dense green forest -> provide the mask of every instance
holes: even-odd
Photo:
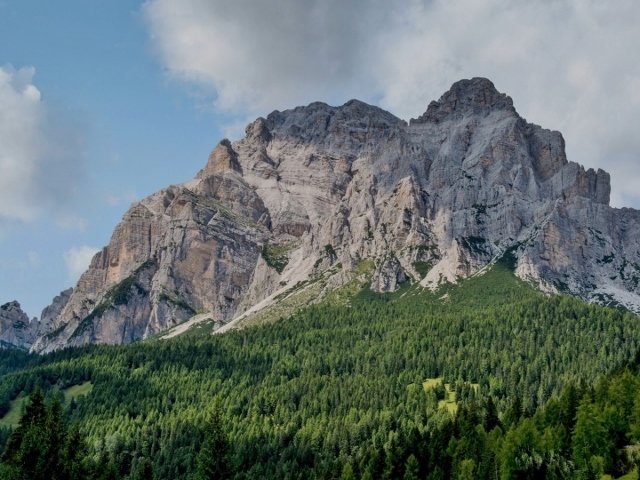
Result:
[[[96,346],[62,351],[41,357],[8,351],[0,351],[0,417],[12,412],[24,395],[43,391],[41,422],[33,421],[26,410],[19,427],[4,426],[0,432],[5,470],[20,479],[20,456],[26,438],[39,438],[52,428],[43,427],[46,418],[54,418],[61,438],[73,437],[84,446],[79,463],[83,478],[296,478],[410,478],[600,478],[604,472],[619,476],[634,469],[634,443],[640,441],[640,386],[636,355],[640,342],[639,317],[621,310],[590,305],[569,296],[545,296],[515,278],[505,265],[496,265],[491,271],[435,293],[410,285],[393,294],[373,294],[365,288],[347,303],[330,299],[274,323],[216,336],[189,335],[166,341],[152,341],[121,347]],[[92,386],[87,394],[67,398],[69,386]],[[443,402],[453,393],[456,402]]]

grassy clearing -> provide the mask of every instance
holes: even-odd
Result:
[[[445,409],[454,416],[458,409],[456,393],[453,389],[451,383],[444,383],[445,394],[445,398],[438,401],[438,409]],[[436,378],[427,378],[423,383],[423,387],[425,391],[437,388],[438,387],[443,384],[443,379],[441,376]]]
[[[425,391],[431,390],[436,388],[443,384],[445,391],[445,398],[438,401],[438,409],[446,409],[450,414],[455,415],[458,409],[457,396],[452,384],[450,383],[443,383],[443,377],[438,377],[436,378],[427,378],[423,383],[423,387]],[[480,384],[474,383],[470,385],[477,392]]]
[[[74,385],[63,390],[65,404],[69,403],[73,399],[83,395],[89,395],[93,389],[93,385],[91,381],[87,381],[81,384]]]
[[[373,260],[367,259],[359,262],[356,266],[354,272],[354,278],[335,290],[329,291],[323,301],[330,305],[337,306],[347,306],[351,304],[351,300],[369,284],[375,267]],[[339,271],[334,267],[328,271],[330,275]]]
[[[458,407],[456,393],[452,388],[451,384],[445,382],[445,399],[438,401],[438,409],[446,409],[450,414],[455,415],[457,411]]]
[[[341,287],[328,291],[327,286],[333,276],[339,273],[341,268],[339,265],[334,265],[321,275],[292,286],[276,298],[276,302],[248,316],[240,321],[236,326],[241,328],[272,323],[295,314],[302,309],[319,301],[331,305],[346,305],[353,296],[362,289],[362,281],[357,279],[350,281]],[[368,268],[364,265],[363,269]]]
[[[314,281],[299,289],[293,287],[287,291],[279,301],[252,314],[243,319],[238,323],[238,327],[246,327],[273,323],[283,318],[291,315],[314,302],[322,295],[322,291],[324,287],[324,283],[319,281]]]
[[[436,387],[440,384],[442,383],[443,379],[440,377],[436,378],[430,378],[426,379],[423,383],[423,387],[425,391],[427,391]]]
[[[13,427],[17,426],[22,415],[24,408],[29,398],[23,394],[10,402],[10,409],[4,417],[0,419],[0,427]],[[89,381],[80,384],[71,386],[62,391],[65,404],[68,404],[71,400],[80,396],[90,394],[93,388],[93,384]]]
[[[206,335],[211,335],[214,330],[215,324],[214,320],[209,318],[192,326],[185,331],[182,335],[186,337],[192,336],[196,337]]]
[[[19,397],[10,402],[10,409],[4,417],[0,421],[0,426],[5,427],[13,427],[17,426],[22,415],[24,407],[29,397],[23,396],[19,396]]]

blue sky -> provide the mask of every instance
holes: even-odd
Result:
[[[220,138],[219,121],[212,108],[203,108],[193,94],[177,81],[171,80],[153,54],[138,1],[55,1],[16,0],[0,3],[0,65],[11,64],[16,69],[32,66],[36,69],[32,81],[41,94],[53,123],[61,122],[74,131],[69,139],[63,131],[61,141],[79,145],[73,155],[79,157],[64,174],[73,177],[66,185],[72,192],[51,210],[45,205],[34,220],[7,219],[0,228],[0,303],[17,298],[31,316],[37,315],[56,293],[75,283],[77,271],[69,272],[64,253],[76,251],[82,257],[83,247],[100,247],[108,242],[111,231],[131,202],[169,184],[188,180],[202,167],[209,151]]]
[[[640,4],[635,0],[621,0],[614,5],[598,1],[523,2],[519,0],[402,0],[393,3],[380,0],[233,0],[55,0],[0,0],[0,304],[16,298],[33,317],[60,291],[74,284],[94,250],[108,243],[111,232],[131,202],[172,183],[188,180],[204,165],[208,153],[223,136],[239,137],[248,121],[272,111],[320,100],[336,105],[355,98],[374,103],[405,119],[419,115],[456,80],[480,75],[492,79],[498,89],[512,96],[517,110],[527,120],[564,133],[569,159],[594,168],[604,168],[612,173],[613,205],[640,207],[640,135],[636,135],[640,99],[640,64],[636,59],[640,44]]]

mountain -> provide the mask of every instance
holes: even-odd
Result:
[[[0,348],[12,348],[29,349],[37,337],[39,323],[36,319],[30,320],[26,313],[22,310],[20,304],[16,301],[12,301],[0,306]]]
[[[12,301],[0,306],[0,348],[16,348],[28,350],[41,335],[50,331],[52,323],[57,319],[70,297],[74,289],[70,288],[61,293],[53,299],[52,303],[43,310],[39,320],[35,317],[30,320],[17,301]]]
[[[247,125],[245,138],[234,142],[223,140],[212,152],[205,167],[191,181],[162,190],[133,205],[116,228],[109,244],[96,255],[70,295],[57,299],[32,350],[45,353],[65,346],[92,343],[122,344],[146,338],[172,328],[172,335],[197,322],[208,321],[214,329],[225,329],[248,320],[249,315],[297,297],[304,302],[313,302],[337,287],[366,277],[375,292],[393,291],[409,280],[430,288],[483,272],[486,266],[502,258],[508,262],[519,276],[547,292],[566,292],[588,300],[640,311],[640,212],[629,208],[616,209],[609,206],[610,180],[606,171],[588,169],[567,160],[562,135],[526,122],[515,110],[511,98],[497,91],[489,79],[475,78],[457,82],[437,101],[431,102],[424,114],[408,123],[383,110],[354,99],[337,108],[318,102],[282,112],[276,111]]]

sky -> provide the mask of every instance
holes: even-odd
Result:
[[[0,0],[0,303],[17,299],[30,316],[37,316],[56,294],[75,283],[97,250],[108,243],[111,232],[131,203],[165,186],[188,180],[203,166],[211,149],[224,137],[241,138],[245,125],[260,115],[320,100],[336,106],[354,97],[379,106],[406,120],[418,116],[455,81],[480,75],[491,79],[499,90],[510,95],[518,112],[529,121],[564,133],[569,160],[612,173],[612,205],[640,208],[640,62],[636,61],[640,45],[640,4],[635,0],[604,2],[593,0],[403,0],[232,0]]]

